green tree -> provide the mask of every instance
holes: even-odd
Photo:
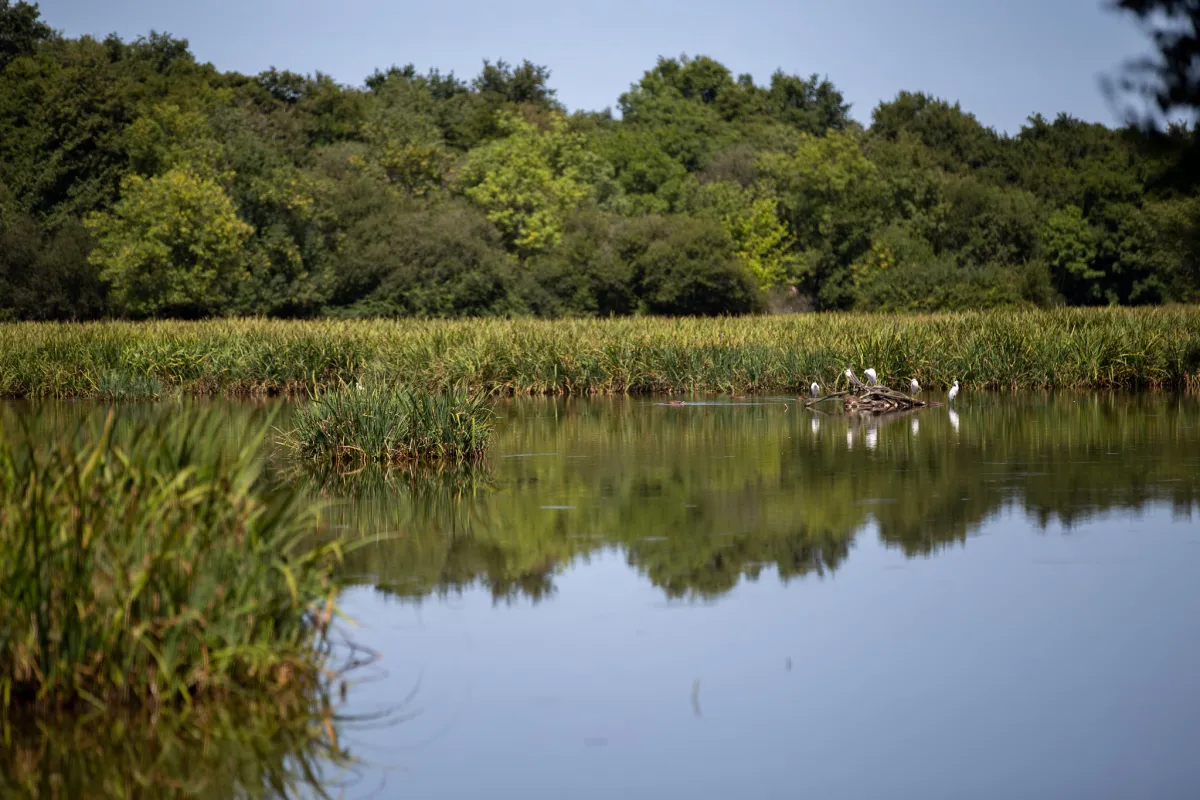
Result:
[[[492,63],[485,59],[480,75],[473,81],[472,86],[486,101],[495,104],[505,103],[518,105],[525,104],[536,106],[552,111],[561,111],[562,107],[555,98],[556,91],[548,86],[551,73],[547,67],[534,64],[527,60],[515,67],[502,60]]]
[[[718,220],[733,243],[735,253],[756,281],[760,290],[765,291],[791,280],[797,260],[788,228],[777,216],[779,201],[773,194],[759,187],[743,187],[731,182],[717,181],[699,185],[691,207],[698,213],[712,215]]]
[[[779,199],[783,217],[787,222],[794,238],[799,259],[797,273],[806,291],[815,296],[823,307],[846,307],[854,303],[849,268],[870,248],[872,232],[882,224],[888,209],[886,187],[877,168],[865,155],[860,137],[852,133],[831,133],[821,137],[804,135],[792,153],[764,153],[757,162],[765,183]]]
[[[934,247],[935,254],[952,256],[962,266],[992,263],[1015,265],[1026,263],[1041,256],[1044,207],[1031,193],[1016,187],[990,185],[972,175],[962,176],[946,176],[938,206],[919,219],[921,230]]]
[[[627,126],[651,132],[661,149],[691,173],[704,167],[713,154],[723,149],[735,140],[736,132],[723,118],[714,104],[719,89],[704,86],[702,81],[679,80],[680,66],[674,60],[660,59],[655,69],[646,72],[641,81],[619,97],[623,127]],[[720,71],[704,66],[706,74]]]
[[[391,183],[415,195],[424,195],[444,187],[448,181],[455,157],[445,144],[438,114],[438,103],[426,82],[416,80],[407,73],[400,73],[376,84],[361,134],[369,146],[369,158],[379,165]]]
[[[1098,279],[1104,302],[1134,304],[1162,303],[1168,297],[1170,276],[1179,265],[1177,260],[1172,264],[1172,245],[1160,239],[1160,228],[1150,209],[1133,204],[1114,203],[1098,208],[1092,215],[1092,228],[1097,251],[1094,267],[1104,275]]]
[[[623,259],[632,266],[637,294],[645,311],[656,314],[683,315],[710,315],[746,313],[761,308],[762,299],[753,278],[734,254],[732,242],[724,231],[704,220],[681,215],[641,217],[630,221],[620,235],[618,246]]]
[[[336,278],[332,267],[333,253],[338,239],[336,217],[329,198],[332,188],[327,180],[287,163],[273,168],[241,174],[235,186],[240,216],[255,232],[247,244],[248,280],[239,286],[237,309],[241,312],[294,317],[316,315],[330,299]]]
[[[905,132],[913,135],[930,150],[940,168],[950,172],[987,169],[1002,177],[1005,168],[1003,142],[996,132],[982,125],[973,115],[962,110],[958,103],[951,103],[920,92],[900,92],[894,101],[881,103],[872,113],[871,134],[893,140]]]
[[[472,150],[459,178],[459,187],[463,194],[477,204],[501,233],[507,245],[518,255],[526,256],[553,248],[561,239],[563,222],[569,213],[589,200],[598,199],[611,185],[611,167],[589,151],[583,136],[570,130],[568,120],[555,116],[548,130],[541,131],[519,117],[505,114],[501,122],[509,136]]]
[[[1102,298],[1102,289],[1097,279],[1102,278],[1104,273],[1093,268],[1097,250],[1092,232],[1078,206],[1068,205],[1054,211],[1047,220],[1043,235],[1045,252],[1059,289],[1068,300],[1076,302],[1094,302]]]
[[[776,70],[766,88],[755,85],[752,75],[739,75],[735,80],[729,69],[719,62],[707,56],[690,57],[684,55],[679,58],[659,58],[655,67],[647,72],[631,93],[622,98],[623,110],[627,105],[644,115],[654,103],[645,102],[651,98],[661,102],[676,99],[708,108],[720,119],[741,126],[768,121],[774,121],[797,131],[817,134],[844,129],[850,121],[849,106],[833,84],[814,75],[807,79]]]
[[[1197,133],[1185,124],[1114,128],[1070,118],[1032,116],[1017,135],[997,134],[953,101],[908,91],[874,109],[869,131],[851,119],[842,93],[828,79],[775,72],[764,85],[704,55],[658,59],[610,110],[565,115],[544,65],[487,60],[473,80],[407,65],[374,72],[362,88],[275,68],[254,76],[220,72],[194,59],[185,40],[154,32],[133,41],[63,37],[47,27],[31,2],[0,0],[0,313],[7,318],[87,318],[106,313],[155,314],[247,313],[292,316],[338,313],[453,315],[476,313],[619,314],[658,309],[676,313],[721,313],[757,307],[763,290],[786,285],[792,307],[921,309],[1031,303],[1145,303],[1200,299]],[[1157,35],[1158,56],[1136,75],[1160,111],[1197,108],[1195,0],[1115,0]],[[730,299],[705,297],[705,286],[732,287]],[[668,239],[691,254],[669,258],[660,251]],[[451,242],[454,224],[470,234],[460,247]],[[110,298],[100,273],[121,278]]]
[[[89,38],[50,41],[33,56],[11,62],[0,82],[0,179],[15,193],[23,207],[57,225],[70,216],[76,219],[114,203],[130,164],[128,127],[155,104],[173,104],[186,111],[213,103],[228,102],[228,96],[213,86],[215,72],[211,66],[197,64],[188,52],[187,42],[156,34],[126,45],[114,36],[101,43]]]
[[[769,86],[766,90],[766,109],[771,117],[805,133],[820,134],[830,130],[843,130],[848,128],[850,123],[850,106],[832,83],[813,74],[808,79],[786,74],[781,69],[772,75]]]
[[[131,175],[124,183],[121,198],[111,211],[89,215],[86,225],[97,241],[90,260],[101,269],[101,276],[112,285],[113,298],[120,308],[135,316],[170,315],[196,316],[225,313],[247,273],[247,257],[244,246],[254,230],[238,218],[233,203],[218,183],[185,169],[176,169],[149,179]]]
[[[70,218],[55,230],[46,230],[32,218],[24,215],[0,223],[0,318],[43,320],[86,320],[101,317],[107,310],[107,290],[95,267],[87,261],[93,242],[81,222]]]
[[[586,316],[626,315],[636,310],[637,304],[633,283],[633,266],[620,249],[619,238],[627,221],[612,214],[585,207],[571,215],[565,222],[563,240],[555,249],[531,261],[519,289],[527,307],[537,315],[553,317],[569,315]]]
[[[0,0],[0,73],[12,60],[33,54],[40,43],[53,37],[54,33],[52,29],[41,21],[38,4],[32,4],[19,0],[15,3],[5,0]]]
[[[374,102],[367,112],[367,124],[391,126],[398,124],[403,130],[420,133],[407,139],[427,143],[438,140],[451,152],[462,153],[496,135],[494,113],[497,108],[516,108],[494,97],[490,103],[468,83],[457,78],[452,73],[444,75],[434,68],[422,75],[411,64],[404,67],[391,67],[385,72],[377,71],[366,80]]]
[[[1102,125],[1083,122],[1064,114],[1050,122],[1039,115],[1032,116],[1011,144],[1017,165],[1014,171],[1023,187],[1057,206],[1078,205],[1086,218],[1095,206],[1115,202],[1136,202],[1145,194],[1148,181],[1157,170],[1143,140],[1136,132],[1112,130]]]
[[[146,114],[133,121],[124,134],[126,151],[134,171],[145,176],[160,174],[180,166],[208,174],[215,173],[224,158],[224,150],[212,131],[208,118],[204,113],[194,110],[185,110],[172,103],[155,104]]]
[[[1157,251],[1161,264],[1159,270],[1165,285],[1166,296],[1170,299],[1182,302],[1200,302],[1200,198],[1190,197],[1176,197],[1147,204],[1145,210],[1155,230],[1154,238],[1158,245]]]
[[[367,102],[363,92],[355,88],[340,85],[331,76],[318,72],[310,77],[272,68],[256,76],[255,83],[271,98],[293,108],[299,115],[310,146],[319,146],[359,138]]]
[[[1050,293],[1040,262],[1013,266],[994,262],[959,264],[953,253],[937,255],[932,246],[911,222],[896,222],[876,233],[868,252],[851,266],[856,309],[906,312],[976,309],[1048,303]]]
[[[593,136],[595,152],[613,165],[614,175],[624,196],[625,209],[630,213],[667,213],[677,209],[688,177],[687,169],[679,160],[664,148],[657,129],[647,126],[622,126]]]
[[[499,315],[522,311],[513,291],[516,270],[510,256],[504,251],[499,234],[479,210],[457,199],[432,205],[398,201],[382,204],[359,219],[347,232],[339,250],[338,288],[334,297],[335,313],[347,315],[443,317]]]

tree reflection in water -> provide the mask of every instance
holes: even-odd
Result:
[[[490,473],[470,480],[417,481],[365,475],[341,484],[349,501],[330,509],[340,524],[369,535],[400,532],[351,556],[357,575],[391,593],[412,598],[458,591],[479,581],[501,599],[524,595],[538,601],[552,593],[554,572],[603,548],[618,548],[632,566],[672,597],[715,597],[772,566],[783,580],[829,573],[845,562],[855,537],[873,527],[883,542],[915,558],[964,542],[986,519],[1007,510],[1022,511],[1043,528],[1056,519],[1069,526],[1109,509],[1139,509],[1152,502],[1168,502],[1182,515],[1195,509],[1200,465],[1200,407],[1193,399],[1158,396],[975,396],[960,409],[957,430],[943,408],[884,418],[813,417],[785,401],[760,400],[758,405],[667,408],[636,400],[604,402],[523,401],[510,406]]]

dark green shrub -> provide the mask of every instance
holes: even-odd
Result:
[[[630,220],[620,234],[619,251],[632,267],[640,305],[645,311],[655,314],[702,316],[744,313],[759,310],[763,301],[753,279],[734,255],[729,237],[719,226],[709,221],[679,215],[670,217],[651,216]]]
[[[978,309],[1024,305],[1054,305],[1057,299],[1046,263],[1036,259],[1023,263],[984,262],[962,265],[950,254],[936,255],[933,246],[908,224],[895,224],[876,235],[871,252],[852,269],[856,308],[864,310],[899,311],[924,311]]]
[[[87,262],[93,241],[79,221],[68,217],[56,231],[47,231],[30,216],[15,215],[7,221],[0,215],[0,315],[16,319],[49,320],[94,319],[105,313],[107,290],[95,267]]]
[[[342,314],[437,317],[509,314],[523,309],[513,294],[517,268],[502,247],[498,233],[482,214],[464,204],[449,202],[411,209],[397,202],[367,216],[351,228],[340,250],[339,286],[334,301]]]
[[[637,305],[632,286],[633,266],[618,253],[616,237],[623,220],[596,210],[585,210],[568,219],[561,244],[553,252],[530,261],[523,275],[521,293],[529,310],[540,316],[602,316],[631,314]]]

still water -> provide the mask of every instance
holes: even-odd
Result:
[[[376,475],[308,481],[331,505],[332,526],[369,542],[347,560],[355,585],[342,597],[354,641],[378,654],[347,692],[338,739],[356,763],[327,770],[317,779],[332,796],[450,798],[770,797],[867,798],[1196,798],[1200,787],[1200,409],[1194,397],[1094,395],[965,395],[955,407],[868,420],[811,414],[784,397],[667,406],[652,399],[581,401],[522,400],[503,405],[490,472],[473,480],[418,482]],[[137,747],[92,751],[106,774],[143,770]],[[263,406],[225,405],[232,442],[268,410]],[[39,424],[62,427],[101,408],[61,404],[42,410]],[[178,412],[141,405],[126,415]],[[315,794],[300,781],[290,792]]]

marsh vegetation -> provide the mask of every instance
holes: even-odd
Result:
[[[311,394],[348,385],[403,385],[437,393],[458,386],[498,395],[792,392],[808,396],[811,381],[830,387],[848,367],[877,369],[881,382],[900,388],[914,378],[929,391],[946,391],[956,379],[969,389],[1194,389],[1200,386],[1200,308],[1170,307],[1158,309],[1071,309],[918,315],[829,314],[773,317],[700,319],[395,321],[283,321],[247,320],[66,325],[50,323],[0,325],[0,395],[15,397],[101,397],[148,398],[165,394]]]

